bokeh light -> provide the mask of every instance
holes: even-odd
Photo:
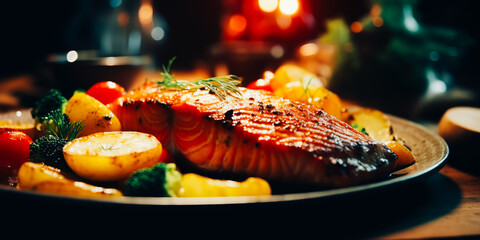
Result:
[[[265,12],[272,12],[276,10],[278,6],[278,0],[260,0],[258,1],[260,9]]]
[[[286,15],[293,15],[298,12],[300,5],[299,0],[280,0],[279,3],[279,8],[280,12]]]

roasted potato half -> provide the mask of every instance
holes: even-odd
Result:
[[[377,140],[383,142],[393,141],[394,137],[390,122],[387,116],[382,112],[378,110],[369,108],[361,108],[350,112],[349,125],[356,125],[359,129],[364,128],[368,135]]]
[[[80,136],[85,136],[94,133],[98,132],[113,131],[121,131],[121,124],[119,120],[110,109],[99,101],[92,97],[82,92],[77,92],[68,100],[65,112],[69,117],[71,122],[81,121],[85,123],[85,127],[80,134]]]
[[[281,66],[276,70],[273,77],[270,82],[271,87],[275,95],[283,97],[291,100],[300,101],[312,104],[320,108],[329,114],[341,119],[342,107],[342,103],[339,97],[334,93],[325,88],[322,81],[314,74],[296,65],[288,63]]]
[[[387,116],[382,112],[378,110],[369,108],[358,108],[350,112],[349,123],[351,125],[356,125],[357,130],[361,130],[364,128],[365,132],[374,139],[384,143],[398,156],[395,166],[395,171],[409,166],[413,164],[415,160],[413,153],[402,143],[397,140],[394,135],[393,129],[389,120]]]
[[[68,143],[64,148],[64,156],[67,163],[72,170],[81,177],[91,180],[98,181],[112,181],[126,179],[135,171],[144,168],[151,167],[161,161],[162,149],[161,143],[152,135],[144,133],[129,131],[117,131],[113,132],[101,132],[78,138]]]

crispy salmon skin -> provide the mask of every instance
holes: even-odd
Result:
[[[323,187],[341,187],[355,185],[380,179],[389,175],[393,169],[397,156],[385,145],[357,131],[344,122],[309,104],[291,101],[259,90],[241,89],[242,98],[230,97],[223,101],[207,90],[185,91],[171,91],[163,90],[156,86],[147,84],[135,91],[131,92],[109,107],[121,121],[123,130],[134,130],[152,134],[158,138],[166,148],[172,152],[183,155],[188,162],[196,167],[206,171],[247,176],[254,176],[281,182],[310,184]]]

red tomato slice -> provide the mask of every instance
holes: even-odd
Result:
[[[86,93],[87,94],[93,97],[101,102],[106,105],[113,102],[114,101],[125,94],[126,92],[124,88],[116,83],[111,81],[103,81],[105,82],[100,82],[93,85]]]
[[[9,177],[13,177],[24,162],[28,161],[29,156],[30,152],[30,145],[33,141],[29,136],[22,132],[16,131],[6,131],[0,130],[0,181],[5,182],[7,181]]]
[[[251,89],[264,90],[268,91],[273,92],[273,90],[270,85],[270,81],[269,80],[259,79],[247,85],[247,88]]]

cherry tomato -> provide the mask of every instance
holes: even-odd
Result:
[[[268,81],[263,79],[259,79],[247,85],[247,88],[252,89],[260,90],[264,90],[268,91],[273,92],[273,90],[270,85],[270,81]]]
[[[114,101],[125,94],[126,92],[124,88],[118,84],[114,82],[110,81],[103,81],[105,82],[100,82],[95,84],[87,90],[86,94],[87,94],[93,97],[101,102],[106,105],[113,102]]]
[[[160,157],[160,162],[169,163],[173,163],[175,162],[173,157],[167,150],[163,149],[162,148],[162,153]]]
[[[28,161],[29,156],[30,152],[30,145],[33,141],[29,136],[22,132],[16,131],[4,131],[0,130],[0,181],[7,181],[9,177],[13,177],[24,162]]]

